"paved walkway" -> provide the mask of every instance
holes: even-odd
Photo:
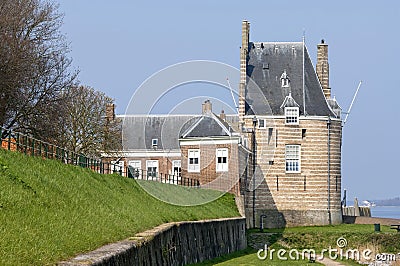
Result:
[[[346,265],[342,264],[339,262],[338,262],[325,257],[321,260],[316,259],[316,262],[329,266],[344,266]],[[309,256],[310,255],[306,254],[305,255],[309,258]],[[318,259],[318,254],[317,257]]]

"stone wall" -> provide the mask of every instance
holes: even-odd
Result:
[[[329,224],[329,219],[332,224],[342,223],[341,208],[341,121],[332,119],[330,127],[328,146],[328,136],[327,117],[300,117],[299,125],[286,125],[283,117],[268,120],[266,116],[266,128],[256,128],[256,168],[254,206],[253,202],[253,184],[250,179],[247,186],[245,207],[248,227],[259,227],[259,217],[263,214],[267,215],[268,227],[279,227],[305,225],[320,225]],[[285,167],[285,148],[288,144],[301,146],[301,171],[297,173],[287,173]],[[245,118],[247,128],[252,128],[252,116]],[[248,177],[252,176],[251,169]]]
[[[68,261],[61,262],[57,265],[65,266],[78,265],[92,265],[101,266],[116,265],[120,266],[127,265],[182,265],[199,262],[217,257],[246,248],[245,218],[228,218],[204,221],[182,222],[165,224],[137,235],[129,239],[108,245],[86,254],[80,255]]]

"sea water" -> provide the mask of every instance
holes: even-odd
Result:
[[[389,218],[393,218],[400,219],[400,206],[373,206],[375,207],[371,207],[371,213],[372,217]]]

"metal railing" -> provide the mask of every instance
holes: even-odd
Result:
[[[123,176],[130,178],[155,181],[163,183],[194,187],[200,187],[199,181],[196,179],[182,177],[178,175],[165,174],[157,172],[135,169],[131,166],[125,167],[110,162],[102,161],[101,159],[88,157],[82,154],[74,152],[50,143],[43,141],[22,133],[0,127],[0,141],[2,149],[13,151],[17,151],[29,156],[34,156],[41,157],[45,159],[54,159],[66,164],[76,165],[84,168],[88,168],[100,174],[108,174],[117,173]]]

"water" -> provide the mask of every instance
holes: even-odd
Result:
[[[393,218],[400,219],[400,206],[374,206],[376,207],[371,207],[371,213],[372,217],[389,218]]]

